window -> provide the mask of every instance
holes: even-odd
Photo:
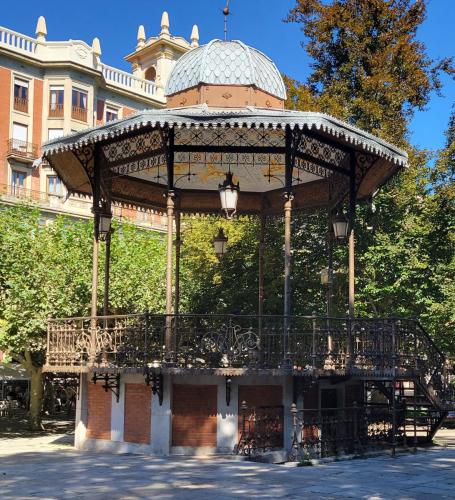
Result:
[[[27,113],[28,111],[28,100],[29,90],[27,81],[15,78],[14,81],[14,108],[15,110]]]
[[[63,136],[63,129],[59,128],[49,128],[48,131],[48,140],[51,140],[59,138]]]
[[[64,90],[63,86],[50,86],[49,105],[49,117],[62,117],[64,113]]]
[[[28,144],[27,145],[28,135],[28,126],[17,123],[13,123],[12,145],[12,149],[18,151],[27,152],[27,148]]]
[[[57,196],[62,194],[62,185],[61,180],[58,176],[54,175],[52,175],[47,177],[47,193],[53,195],[57,195]]]
[[[26,174],[25,172],[14,170],[12,170],[11,184],[11,188],[12,194],[16,196],[20,196],[23,192],[25,188]]]
[[[74,107],[78,107],[82,109],[87,109],[87,93],[83,91],[75,89],[73,89],[72,92],[72,104]]]
[[[106,122],[107,122],[119,119],[118,118],[118,111],[117,109],[111,108],[108,107],[106,110]]]
[[[156,71],[155,67],[151,66],[153,67],[148,68],[145,73],[145,79],[151,81],[155,81],[156,79]]]
[[[72,91],[72,118],[82,121],[87,121],[87,93],[82,90],[74,89]]]

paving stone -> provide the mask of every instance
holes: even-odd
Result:
[[[108,455],[75,451],[61,436],[0,440],[0,499],[95,499],[150,499],[162,500],[173,499],[224,500],[252,498],[281,499],[321,498],[328,499],[427,500],[431,498],[455,498],[455,439],[448,433],[449,446],[434,448],[414,454],[401,455],[396,458],[380,457],[331,463],[310,467],[296,467],[245,462],[222,459],[171,458],[167,459],[147,456],[129,455]]]

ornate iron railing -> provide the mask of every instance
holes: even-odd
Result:
[[[258,454],[283,448],[284,406],[273,406],[249,407],[245,401],[241,404],[241,424],[239,441],[234,450],[236,454],[244,455],[250,457],[254,456]]]
[[[292,370],[295,374],[319,371],[345,371],[392,376],[415,373],[439,394],[445,385],[444,377],[445,357],[417,321],[400,319],[362,319],[306,317],[211,315],[157,315],[143,314],[91,318],[87,317],[50,320],[48,326],[48,366],[79,367],[85,365],[141,368],[149,364],[159,365],[167,363],[184,368],[243,368]]]
[[[304,461],[345,454],[360,454],[372,449],[395,447],[400,444],[406,445],[406,406],[398,405],[394,410],[388,405],[377,404],[355,405],[349,407],[306,409],[297,409],[294,404],[291,409],[293,430],[293,437],[290,458],[292,460]]]
[[[32,160],[36,159],[38,156],[38,151],[39,149],[37,144],[35,144],[12,138],[6,141],[6,152],[7,156],[15,156]]]

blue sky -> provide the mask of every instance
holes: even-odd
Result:
[[[48,40],[81,39],[89,43],[96,36],[101,39],[102,59],[105,63],[127,70],[131,69],[122,57],[134,50],[138,24],[144,24],[147,37],[158,33],[162,10],[168,10],[170,17],[170,29],[172,34],[189,37],[193,24],[198,24],[202,43],[223,36],[223,17],[221,12],[226,0],[83,0],[65,2],[61,0],[21,0],[19,8],[12,8],[14,4],[11,0],[3,0],[0,24],[20,32],[33,35],[38,15],[45,15],[47,22]],[[302,37],[299,26],[282,22],[290,8],[294,5],[295,0],[231,0],[231,12],[229,27],[229,39],[239,39],[261,50],[274,60],[281,71],[296,79],[304,80],[308,74],[310,62],[300,44]],[[444,76],[444,97],[433,96],[426,110],[417,113],[411,127],[412,133],[411,140],[416,145],[431,149],[440,148],[444,142],[444,133],[452,105],[455,101],[455,82]],[[418,32],[418,37],[427,46],[430,57],[436,58],[455,54],[455,0],[429,0],[427,19]]]

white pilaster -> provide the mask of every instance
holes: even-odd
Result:
[[[86,438],[87,420],[87,395],[88,385],[87,374],[81,372],[80,377],[79,390],[78,397],[76,401],[75,430],[74,446],[78,449],[82,449],[84,442]]]
[[[283,432],[284,448],[287,452],[291,450],[292,440],[292,429],[293,431],[291,412],[290,412],[293,401],[293,381],[292,376],[287,376],[283,378],[283,405],[284,409],[283,424]]]
[[[232,376],[230,402],[228,407],[226,400],[226,381],[224,377],[220,377],[218,381],[217,402],[217,406],[218,410],[217,415],[217,450],[221,453],[232,453],[238,440],[238,386],[236,382],[236,378]]]
[[[152,398],[151,439],[151,445],[154,454],[161,455],[169,455],[171,448],[172,426],[172,377],[169,375],[164,375],[163,378],[164,392],[162,405],[159,404],[159,399],[157,395],[153,395]]]
[[[123,442],[124,436],[124,416],[125,394],[125,384],[121,377],[120,386],[119,401],[117,402],[116,394],[112,393],[111,416],[111,441]]]

